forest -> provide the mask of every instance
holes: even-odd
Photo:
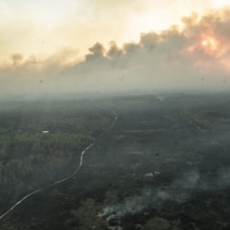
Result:
[[[99,107],[87,103],[87,101],[50,101],[14,102],[1,102],[0,121],[0,197],[5,198],[0,200],[0,210],[10,203],[12,203],[24,194],[46,185],[71,174],[78,166],[80,153],[103,132],[108,128],[114,118],[111,113]]]

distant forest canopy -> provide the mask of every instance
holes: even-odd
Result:
[[[114,119],[113,114],[96,106],[88,105],[84,102],[65,102],[27,102],[2,104],[0,114],[0,196],[7,198],[1,201],[1,208],[6,201],[11,198],[35,189],[48,184],[66,176],[73,172],[77,167],[79,163],[79,157],[82,150],[95,140],[101,133],[107,129]],[[49,131],[49,133],[43,133],[44,130]],[[15,196],[16,190],[18,194]]]

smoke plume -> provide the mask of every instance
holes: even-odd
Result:
[[[118,46],[115,41],[111,41],[108,48],[103,44],[97,42],[89,48],[89,52],[82,61],[78,61],[77,50],[65,49],[49,58],[44,59],[38,56],[32,56],[28,58],[19,53],[12,54],[11,58],[0,66],[0,80],[1,94],[9,95],[14,94],[28,94],[35,93],[39,94],[50,93],[82,92],[89,91],[97,92],[100,91],[107,91],[146,90],[214,90],[221,91],[229,89],[229,77],[230,67],[229,63],[230,53],[230,34],[229,30],[230,24],[230,9],[225,8],[221,10],[213,10],[202,16],[194,13],[188,17],[182,17],[183,27],[173,26],[166,30],[157,33],[153,31],[148,33],[141,34],[139,42],[131,42]]]
[[[158,208],[163,205],[165,201],[169,200],[177,202],[182,203],[189,199],[190,194],[197,185],[199,178],[199,172],[190,172],[184,175],[181,179],[173,182],[170,186],[166,188],[146,189],[141,192],[141,194],[131,197],[126,198],[123,202],[106,207],[99,215],[100,218],[106,218],[109,220],[115,218],[120,218],[127,215],[133,215],[144,211],[153,208]]]
[[[158,209],[162,207],[166,201],[172,201],[180,204],[185,202],[192,198],[192,192],[195,190],[201,190],[205,191],[217,189],[223,189],[230,185],[230,169],[219,170],[218,177],[214,180],[208,179],[210,183],[207,184],[198,171],[192,171],[187,173],[177,180],[173,181],[169,186],[162,188],[152,188],[144,189],[140,194],[131,197],[127,197],[123,202],[113,204],[105,208],[98,216],[103,219],[107,219],[107,221],[123,217],[127,215],[133,215],[147,211],[153,208]]]

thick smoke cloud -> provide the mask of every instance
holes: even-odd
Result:
[[[29,58],[25,58],[20,54],[13,54],[7,63],[3,63],[0,69],[0,81],[1,93],[9,94],[26,93],[67,92],[104,91],[118,91],[143,89],[148,90],[226,90],[229,88],[229,80],[230,65],[228,61],[230,56],[230,34],[229,30],[230,24],[230,9],[226,9],[219,10],[214,10],[205,15],[201,16],[195,13],[188,17],[182,19],[183,25],[182,29],[174,26],[159,33],[153,32],[145,33],[141,34],[139,43],[132,42],[124,44],[120,48],[115,41],[110,42],[108,48],[99,42],[89,48],[89,53],[85,55],[85,59],[81,61],[77,60],[77,51],[65,50],[45,60],[35,56]]]

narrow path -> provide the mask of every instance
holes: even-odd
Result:
[[[0,220],[2,219],[11,212],[24,201],[33,195],[42,191],[46,189],[56,185],[64,182],[70,179],[76,175],[82,166],[83,164],[84,155],[86,152],[88,150],[97,142],[99,138],[100,138],[111,129],[113,128],[118,118],[118,116],[116,112],[108,109],[99,105],[96,105],[99,107],[105,110],[107,110],[114,114],[114,120],[110,127],[97,137],[97,139],[82,151],[79,164],[76,170],[69,176],[53,183],[51,184],[36,190],[32,192],[25,196],[13,205],[10,209],[0,216]]]
[[[164,99],[164,98],[156,94],[154,94],[158,100],[163,101]]]
[[[188,121],[189,121],[190,124],[195,127],[199,130],[202,130],[201,127],[200,127],[196,124],[192,122],[189,118],[183,117]]]

